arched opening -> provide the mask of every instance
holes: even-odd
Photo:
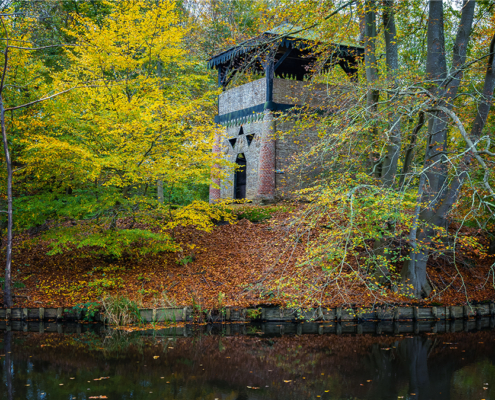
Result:
[[[247,181],[246,170],[246,159],[244,153],[240,153],[237,155],[236,162],[239,168],[235,171],[234,182],[234,199],[244,199],[246,196],[246,185]]]

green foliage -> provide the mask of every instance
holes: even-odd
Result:
[[[81,313],[84,321],[94,321],[95,317],[100,310],[102,305],[98,302],[87,302],[85,303],[80,303],[75,305],[72,309],[73,311],[77,313]]]
[[[182,258],[181,259],[176,261],[177,264],[182,265],[188,265],[186,264],[191,263],[195,260],[194,259],[192,255],[189,255]]]
[[[240,220],[242,219],[246,219],[254,223],[262,222],[267,220],[271,218],[274,213],[281,211],[287,211],[289,207],[283,206],[261,206],[243,205],[232,209],[233,214]]]
[[[49,255],[59,254],[75,248],[79,249],[84,247],[88,247],[92,249],[91,253],[95,255],[108,255],[118,258],[122,257],[125,253],[135,255],[142,255],[164,251],[173,251],[177,248],[169,234],[155,233],[147,230],[137,229],[106,230],[98,231],[99,226],[84,225],[74,227],[62,228],[50,231],[43,236],[44,239],[51,239],[50,245],[51,249]]]
[[[262,314],[262,309],[260,306],[259,308],[253,309],[247,309],[246,311],[246,315],[249,319],[253,320],[260,319]]]
[[[177,185],[172,186],[172,188],[168,189],[164,186],[164,195],[166,202],[171,204],[178,205],[182,206],[190,204],[196,200],[204,201],[208,201],[209,197],[209,185],[205,183],[195,183],[193,182],[189,184]]]
[[[12,287],[15,288],[24,288],[27,286],[24,283],[16,281],[12,282]],[[2,277],[1,279],[0,277],[0,281],[2,289],[4,289],[5,278]]]

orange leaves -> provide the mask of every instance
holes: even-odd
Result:
[[[41,244],[14,253],[14,264],[19,271],[14,273],[14,280],[36,271],[29,279],[23,280],[26,287],[15,292],[29,297],[15,297],[16,307],[72,307],[76,304],[96,301],[96,292],[81,282],[94,282],[104,279],[121,282],[121,287],[100,287],[105,294],[119,294],[133,300],[142,308],[177,306],[191,306],[194,302],[202,309],[221,309],[225,307],[245,307],[256,306],[260,303],[314,307],[316,297],[320,296],[321,305],[329,307],[341,306],[343,299],[360,307],[367,307],[378,301],[403,303],[409,300],[389,290],[386,297],[369,290],[370,286],[378,286],[377,280],[371,277],[365,278],[347,267],[341,269],[332,284],[328,284],[329,271],[310,266],[298,266],[298,259],[304,255],[308,238],[303,236],[304,243],[290,238],[288,227],[294,214],[282,210],[274,213],[273,218],[263,223],[251,223],[246,220],[234,225],[217,226],[211,232],[199,234],[194,228],[177,227],[175,231],[176,240],[190,252],[184,252],[183,257],[194,255],[189,263],[177,264],[175,254],[146,255],[138,259],[130,259],[117,263],[108,264],[101,259],[91,258],[74,258],[72,253],[48,257],[45,253],[46,248]],[[448,306],[464,301],[460,280],[454,267],[438,258],[431,261],[428,272],[430,278],[436,286],[449,285],[446,291],[432,300],[424,299],[425,305],[434,300]],[[491,261],[488,257],[482,260],[476,258],[476,268],[463,268],[465,287],[471,299],[480,301],[495,298],[493,291],[485,282]],[[465,230],[464,243],[471,244],[469,237],[473,232]],[[461,260],[469,244],[456,257]]]

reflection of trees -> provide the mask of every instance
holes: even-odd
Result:
[[[370,393],[379,399],[380,395],[385,398],[396,398],[400,395],[404,395],[414,393],[414,398],[418,400],[427,400],[431,399],[440,400],[450,398],[450,383],[455,364],[451,362],[436,368],[432,368],[428,355],[433,350],[435,342],[427,338],[418,336],[408,338],[395,342],[391,348],[378,344],[373,345],[369,354],[369,368],[375,371],[375,380]]]
[[[409,378],[409,393],[415,393],[415,397],[417,400],[430,399],[430,377],[428,369],[428,352],[432,344],[431,341],[421,337],[413,337],[401,341],[398,347],[398,353],[404,366],[407,370]]]
[[[201,336],[193,338],[144,338],[137,335],[130,337],[119,335],[114,337],[17,334],[24,339],[22,344],[17,340],[12,343],[16,375],[12,378],[16,396],[49,389],[54,398],[61,398],[80,389],[81,382],[91,381],[91,387],[101,388],[101,393],[113,398],[132,391],[152,392],[163,399],[179,399],[220,397],[232,400],[261,399],[277,399],[292,400],[319,395],[332,399],[350,398],[361,399],[369,398],[386,399],[414,393],[417,400],[445,400],[450,398],[454,372],[478,359],[481,355],[467,350],[479,346],[478,341],[485,341],[484,354],[495,354],[493,338],[482,338],[487,332],[465,334],[454,334],[408,338],[361,336],[313,335],[264,338],[256,336]],[[460,342],[458,351],[451,350],[446,342]],[[101,376],[111,376],[109,380],[94,383],[93,379]],[[466,349],[465,361],[459,357],[461,349]],[[32,381],[27,393],[25,385],[27,379]],[[77,380],[69,381],[68,376],[77,376]],[[260,387],[255,391],[246,386]]]
[[[398,342],[396,341],[388,347],[378,343],[373,344],[368,355],[369,368],[374,374],[374,380],[370,390],[371,394],[371,398],[382,396],[384,398],[390,398],[397,395],[398,389],[399,379],[401,376],[401,372],[398,364],[397,355],[394,348],[398,346]]]
[[[4,334],[4,342],[5,360],[4,367],[6,379],[7,393],[7,400],[13,400],[13,386],[12,377],[13,371],[12,360],[12,332],[7,330]]]

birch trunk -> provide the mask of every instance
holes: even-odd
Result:
[[[12,167],[8,144],[5,122],[5,110],[2,96],[0,94],[0,114],[2,137],[7,173],[7,213],[8,217],[7,232],[6,255],[4,291],[4,305],[8,308],[12,307],[11,278],[12,243],[13,216],[12,203]]]

